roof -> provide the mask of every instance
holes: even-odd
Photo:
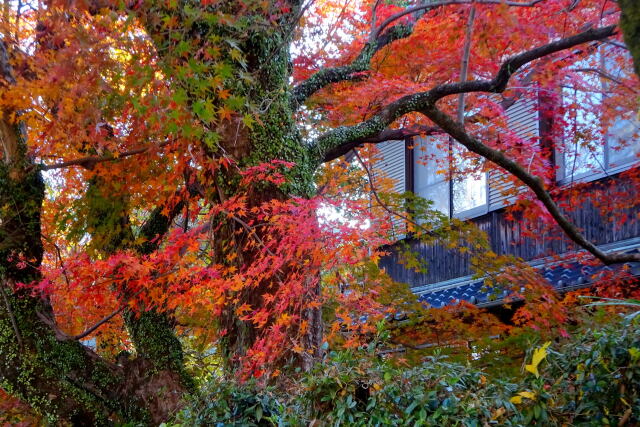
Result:
[[[596,266],[584,265],[578,262],[565,262],[554,265],[546,264],[537,268],[540,273],[556,291],[563,293],[592,286],[597,279],[607,272],[619,271],[626,267],[633,277],[640,277],[640,262],[613,265],[609,266],[602,265]],[[443,307],[463,300],[478,306],[489,306],[502,304],[512,291],[500,286],[490,287],[485,285],[484,279],[478,279],[455,286],[450,286],[428,290],[419,296],[419,300],[434,307]],[[626,253],[640,253],[640,247],[624,252]],[[520,292],[525,291],[522,287]]]

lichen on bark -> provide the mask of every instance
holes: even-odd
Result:
[[[620,26],[624,36],[624,40],[632,55],[636,74],[640,77],[640,2],[636,0],[619,0],[619,6],[621,9]]]

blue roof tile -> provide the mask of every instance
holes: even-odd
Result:
[[[457,300],[464,300],[473,304],[480,304],[500,301],[509,295],[509,290],[498,288],[493,289],[486,286],[483,279],[455,287],[446,288],[425,293],[420,296],[419,300],[434,307],[442,307],[452,303]],[[575,262],[554,267],[544,266],[539,271],[545,279],[559,291],[566,291],[570,288],[575,289],[582,287],[588,287],[592,281],[591,277],[609,271],[622,268],[622,264],[611,266],[584,266]],[[632,263],[633,274],[640,275],[640,263]],[[524,286],[519,290],[524,293]]]

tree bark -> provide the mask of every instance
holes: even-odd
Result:
[[[280,17],[278,22],[264,27],[257,26],[247,31],[235,34],[226,27],[200,23],[199,31],[191,34],[189,41],[198,44],[198,37],[211,34],[235,39],[246,58],[242,71],[253,76],[254,80],[250,82],[240,81],[234,82],[233,96],[248,98],[262,106],[258,112],[245,106],[234,112],[231,119],[221,120],[214,132],[218,141],[216,146],[203,146],[211,157],[225,156],[234,160],[238,167],[218,172],[211,185],[216,188],[205,188],[204,193],[211,203],[219,203],[241,191],[239,170],[275,160],[291,161],[295,166],[285,173],[287,182],[280,186],[267,183],[253,186],[246,194],[248,210],[274,199],[284,201],[293,196],[310,197],[314,194],[313,174],[318,165],[317,156],[310,152],[304,143],[294,118],[294,110],[303,98],[315,90],[311,87],[292,91],[289,86],[290,76],[290,45],[296,18],[301,5],[291,0],[291,10]],[[240,223],[221,216],[218,221],[225,223],[218,228],[215,238],[217,262],[230,265],[228,254],[235,251],[235,257],[231,264],[239,268],[253,263],[263,255],[260,251],[243,251],[244,243],[255,237],[261,238],[259,229],[252,237]],[[222,352],[231,366],[237,366],[237,362],[256,341],[259,331],[251,322],[241,320],[235,313],[236,306],[227,307],[219,323],[226,332]],[[161,58],[169,66],[176,66],[176,59],[169,54],[176,43],[156,20],[159,11],[153,9],[140,16],[158,51],[168,53]],[[262,295],[287,281],[288,272],[284,271],[281,277],[265,279],[257,288],[244,290],[233,297],[238,299],[237,306],[247,303],[256,311],[264,306]],[[304,340],[309,355],[317,356],[321,343],[321,318],[314,311],[305,315],[312,323]],[[202,94],[195,93],[189,83],[176,78],[176,85],[186,90],[189,105],[193,105]],[[256,123],[248,127],[241,118],[246,115],[257,116]],[[225,13],[234,14],[238,5],[232,2],[222,9]],[[320,288],[314,288],[311,293],[317,296]],[[309,366],[309,360],[298,364]],[[365,55],[364,62],[368,62],[370,56]],[[225,58],[230,63],[236,62],[231,58]],[[212,88],[211,99],[216,99]]]
[[[620,20],[620,26],[623,32],[625,43],[629,49],[633,58],[636,75],[640,76],[640,3],[636,0],[619,0],[618,4],[622,12]]]

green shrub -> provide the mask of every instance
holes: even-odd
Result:
[[[640,329],[638,323],[630,321],[616,324],[597,330],[588,329],[577,335],[556,351],[551,348],[539,378],[531,375],[524,378],[522,384],[537,395],[536,401],[529,400],[521,409],[524,416],[523,422],[528,425],[537,420],[547,423],[591,426],[608,425],[636,425],[640,420]]]
[[[198,397],[192,399],[188,407],[179,414],[176,420],[176,425],[195,426],[226,426],[230,425],[245,426],[269,426],[278,425],[282,417],[283,407],[274,394],[272,389],[266,388],[258,388],[254,382],[239,384],[234,381],[225,381],[216,376],[200,392]]]
[[[453,363],[443,356],[433,355],[425,357],[420,365],[410,367],[376,354],[376,343],[362,351],[332,352],[310,372],[290,379],[286,386],[257,387],[255,383],[242,384],[212,380],[201,395],[178,416],[177,422],[186,425],[199,425],[358,426],[405,426],[568,425],[585,426],[618,425],[635,425],[640,422],[640,329],[637,322],[630,319],[595,329],[586,329],[560,344],[533,345],[524,362],[522,373],[514,378],[502,378],[495,371],[492,377],[470,363]]]

